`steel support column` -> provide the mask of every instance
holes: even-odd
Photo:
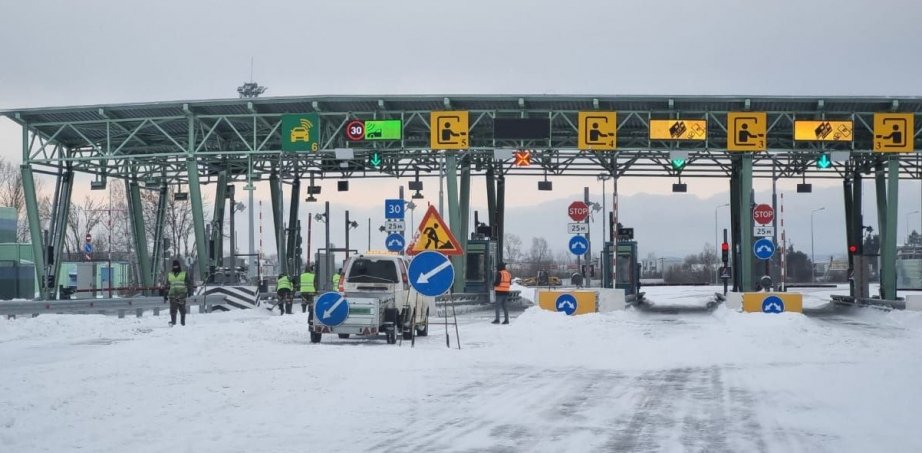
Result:
[[[298,215],[299,211],[300,185],[300,180],[296,177],[292,183],[291,187],[289,217],[287,235],[287,239],[286,256],[289,262],[286,268],[299,275],[298,271],[301,267],[300,262],[300,255],[296,252],[298,247],[298,242],[300,238]]]
[[[19,168],[21,169],[27,218],[29,225],[32,244],[34,265],[40,288],[42,289],[39,296],[42,300],[46,300],[49,295],[45,289],[47,280],[46,278],[45,259],[41,225],[40,220],[32,170],[28,164],[24,164]],[[24,152],[27,157],[28,154],[28,138],[27,127],[23,126],[23,140]]]
[[[496,212],[495,216],[497,237],[496,236],[497,252],[497,263],[501,263],[505,262],[504,251],[504,245],[505,223],[504,217],[505,213],[505,176],[500,172],[496,182]]]
[[[740,265],[741,261],[740,232],[740,197],[739,180],[740,180],[738,160],[733,160],[730,181],[730,207],[731,225],[730,229],[731,235],[731,261],[733,281],[733,285],[732,290],[735,292],[740,291],[741,285],[740,277],[742,276]],[[666,270],[660,269],[661,273]]]
[[[140,187],[136,179],[127,183],[128,187],[128,206],[132,232],[132,237],[137,255],[138,260],[141,286],[145,288],[149,288],[153,286],[153,276],[151,270],[151,265],[143,215],[143,209],[141,200]],[[148,294],[145,289],[144,294]]]
[[[68,223],[73,187],[74,174],[72,170],[68,168],[58,177],[56,187],[55,204],[51,221],[53,225],[49,225],[50,236],[49,238],[51,249],[50,262],[46,263],[49,275],[54,277],[49,288],[50,292],[49,297],[54,298],[61,267],[61,256],[64,240],[67,233]]]
[[[898,182],[899,163],[898,158],[887,157],[885,167],[882,161],[876,176],[880,238],[880,295],[882,299],[895,300],[897,296],[895,263],[897,254],[897,236]]]
[[[218,175],[215,193],[210,243],[209,267],[212,274],[217,267],[223,267],[223,225],[226,202],[228,177],[227,171],[222,171]]]
[[[166,215],[166,211],[169,194],[168,188],[164,185],[159,190],[159,195],[154,228],[153,247],[153,252],[151,262],[151,274],[153,282],[159,282],[161,272],[163,265],[163,256],[166,248],[163,240]]]
[[[750,291],[754,290],[753,273],[753,265],[752,216],[751,212],[752,196],[752,182],[753,160],[750,154],[740,155],[739,174],[739,201],[738,210],[740,230],[739,242],[740,246],[740,291]]]
[[[460,193],[460,224],[456,231],[456,237],[465,253],[461,258],[457,276],[463,281],[466,275],[466,253],[468,248],[470,213],[470,159],[464,159],[461,164]]]
[[[448,221],[453,234],[457,235],[460,231],[460,225],[461,221],[458,191],[458,173],[457,156],[449,153],[446,157],[445,171],[448,203]],[[460,274],[461,264],[463,257],[453,256],[451,260],[456,272],[453,291],[457,293],[463,292],[464,280],[463,275]],[[449,228],[443,225],[447,230]]]
[[[485,174],[487,205],[487,213],[486,220],[490,227],[490,228],[495,240],[496,224],[496,186],[495,175],[492,162],[490,162],[487,167]]]
[[[277,173],[273,172],[269,179],[270,193],[274,229],[273,231],[276,242],[276,246],[279,266],[280,266],[279,273],[287,273],[287,267],[285,233],[283,223],[283,194],[280,180]],[[329,217],[326,222],[329,224]]]
[[[188,119],[188,132],[186,170],[187,170],[189,189],[189,196],[192,205],[193,223],[195,236],[196,260],[198,267],[200,277],[202,281],[207,281],[207,251],[205,233],[205,224],[198,169],[195,158],[195,117],[189,114]]]

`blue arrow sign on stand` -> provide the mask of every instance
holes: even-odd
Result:
[[[327,326],[337,326],[343,323],[348,316],[349,310],[348,302],[342,294],[335,292],[328,292],[320,295],[315,304],[315,316],[318,321]]]
[[[388,235],[385,241],[386,249],[392,252],[398,252],[403,250],[405,245],[404,238],[401,234],[397,233],[393,233]]]
[[[404,219],[404,204],[403,200],[397,199],[385,199],[385,219]]]
[[[775,250],[775,246],[771,238],[762,238],[753,243],[753,251],[756,257],[761,260],[766,260],[772,257]]]
[[[92,253],[93,249],[93,247],[91,243],[87,242],[84,244],[83,251],[86,253]]]
[[[556,300],[555,305],[557,311],[564,313],[569,316],[574,314],[577,308],[578,302],[574,296],[568,293],[564,293],[559,296]]]
[[[763,300],[762,307],[762,311],[765,313],[780,313],[784,312],[784,305],[783,301],[780,297],[772,295],[767,297]]]
[[[585,237],[577,235],[572,237],[569,242],[569,251],[575,255],[582,255],[587,253],[589,244],[587,239]]]
[[[408,271],[410,282],[413,288],[417,290],[422,295],[434,297],[444,294],[453,285],[455,275],[453,267],[448,257],[440,253],[431,251],[426,251],[417,255],[411,262]]]

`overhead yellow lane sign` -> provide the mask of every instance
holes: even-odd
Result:
[[[432,111],[430,117],[431,143],[431,149],[436,150],[457,150],[469,148],[469,116],[467,111]]]
[[[842,141],[849,141],[853,140],[853,121],[843,121],[804,120],[796,120],[794,124],[794,141],[819,141],[823,142]]]
[[[587,112],[579,112],[578,117],[578,149],[582,150],[609,151],[616,149],[617,120],[617,116],[616,112],[606,112],[591,111]]]
[[[727,118],[727,149],[730,151],[751,151],[753,152],[766,150],[766,112],[729,112]]]
[[[707,120],[650,120],[650,127],[649,136],[651,140],[691,140],[702,141],[707,139]]]
[[[873,150],[876,152],[910,152],[914,151],[914,114],[910,113],[874,113],[874,141]]]

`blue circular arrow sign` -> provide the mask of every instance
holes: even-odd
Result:
[[[454,269],[448,257],[440,253],[431,251],[425,251],[414,257],[410,264],[408,271],[408,277],[413,288],[421,294],[432,297],[442,295],[453,285],[455,276]]]
[[[569,251],[575,255],[582,255],[588,252],[588,246],[589,248],[588,240],[582,236],[576,235],[571,238],[569,242]]]
[[[766,260],[772,257],[775,251],[775,246],[771,238],[762,238],[753,243],[753,250],[754,254],[758,259],[762,260]]]
[[[404,238],[401,234],[397,233],[392,233],[387,236],[385,241],[386,249],[392,252],[397,252],[402,251],[405,245]]]
[[[315,304],[315,318],[324,325],[331,326],[337,326],[343,323],[348,316],[349,310],[348,302],[342,294],[335,292],[328,292],[320,295]]]
[[[784,312],[784,302],[780,297],[772,295],[767,297],[763,300],[762,307],[762,311],[765,313],[780,313]]]
[[[564,313],[569,316],[573,315],[577,309],[578,303],[577,299],[573,295],[565,293],[566,294],[562,294],[557,298],[555,303],[556,311]]]

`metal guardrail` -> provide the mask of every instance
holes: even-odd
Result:
[[[160,297],[145,296],[129,298],[57,300],[51,301],[0,301],[0,316],[5,316],[11,318],[22,315],[38,316],[40,314],[103,314],[110,315],[115,314],[121,319],[128,313],[134,313],[137,317],[141,317],[145,311],[151,311],[156,317],[161,309],[169,310],[169,302]],[[187,307],[199,306],[199,313],[206,313],[211,311],[212,306],[224,303],[224,296],[218,295],[210,295],[206,297],[200,296],[192,296],[187,299]]]

